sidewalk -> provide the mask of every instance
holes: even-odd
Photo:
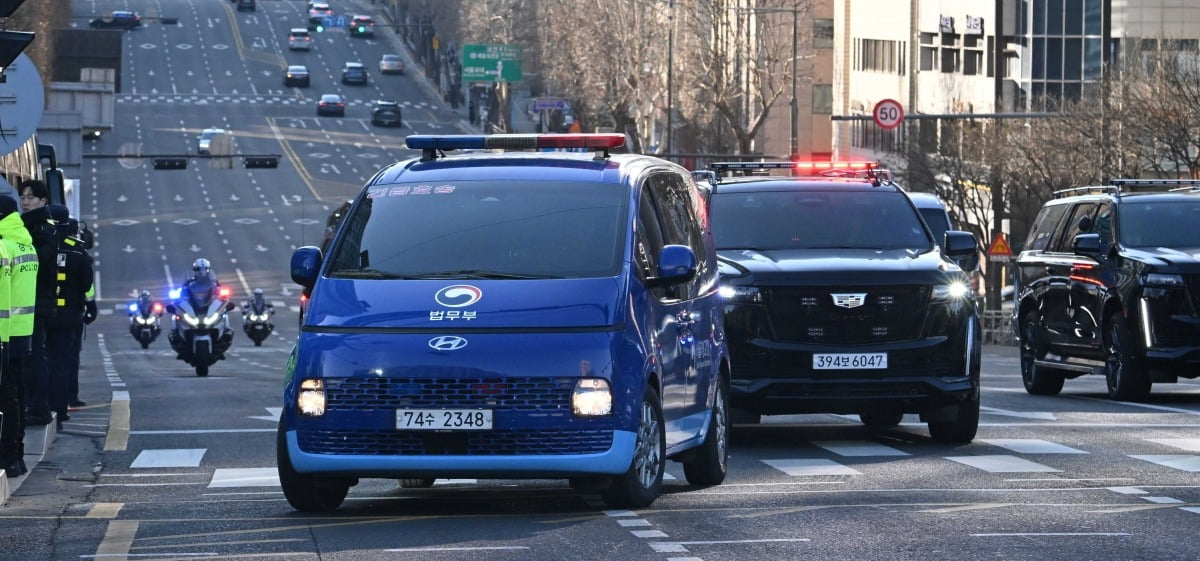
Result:
[[[25,433],[25,451],[24,460],[28,470],[25,474],[9,479],[4,471],[0,469],[0,509],[4,506],[9,499],[33,472],[36,466],[49,451],[57,435],[57,419],[56,417],[49,423],[40,427],[28,427]]]

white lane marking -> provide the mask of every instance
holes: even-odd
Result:
[[[1190,455],[1130,455],[1129,457],[1145,461],[1154,463],[1182,471],[1193,472],[1200,472],[1200,456]]]
[[[1148,441],[1172,447],[1194,452],[1200,452],[1200,439],[1146,439]]]
[[[644,519],[621,519],[617,521],[621,527],[650,527],[651,525],[649,521]]]
[[[827,459],[769,459],[762,462],[791,476],[818,476],[841,475],[861,475],[861,472]]]
[[[1158,504],[1172,504],[1183,503],[1184,501],[1170,497],[1151,496],[1141,497],[1141,498],[1150,502]]]
[[[243,273],[240,268],[235,268],[235,272],[245,292],[244,293],[248,295],[252,294],[252,290],[249,285]]]
[[[1180,510],[1182,510],[1193,513],[1200,514],[1200,507],[1181,507]]]
[[[811,443],[841,456],[850,457],[902,456],[910,456],[906,452],[875,442],[863,441],[838,440],[834,441],[815,441]]]
[[[218,434],[251,433],[276,432],[277,428],[265,428],[261,429],[199,429],[177,430],[152,430],[130,431],[129,435],[175,435],[198,434]]]
[[[208,488],[251,487],[280,487],[277,468],[218,468],[214,472]]]
[[[983,470],[992,473],[1002,473],[1059,472],[1060,470],[1018,457],[1010,455],[982,455],[980,456],[960,456],[946,457],[946,459]]]
[[[278,422],[281,416],[282,411],[282,407],[267,407],[268,415],[260,416],[252,416],[248,418],[274,422]]]
[[[668,537],[667,533],[657,530],[634,530],[630,532],[636,537],[643,538],[651,538]]]
[[[148,449],[141,451],[131,465],[131,468],[159,468],[182,467],[198,467],[207,449]]]
[[[728,540],[694,541],[669,542],[669,541],[652,542],[649,544],[656,553],[679,553],[688,552],[686,546],[705,545],[729,545],[746,544],[811,542],[809,538],[770,538],[766,539]],[[697,560],[701,558],[695,557],[682,557],[678,558],[669,558],[668,561]]]
[[[606,510],[602,512],[607,516],[612,517],[623,517],[638,516],[635,512],[628,510]]]
[[[1032,412],[1014,411],[984,406],[980,407],[981,412],[995,415],[1051,421],[1056,420],[1055,414],[1048,412]]]
[[[1122,401],[1115,401],[1105,398],[1105,399],[1082,396],[1063,396],[1073,399],[1101,402],[1110,404],[1114,403],[1127,406],[1179,413],[1200,416],[1200,410],[1194,410],[1150,404]]]
[[[981,439],[980,441],[1010,450],[1018,453],[1029,454],[1087,454],[1088,452],[1039,439]]]
[[[1132,535],[1128,533],[1102,532],[1088,533],[1068,533],[1064,532],[1062,533],[988,533],[968,534],[973,537],[1080,537],[1087,536],[1110,537],[1121,537]]]
[[[1138,495],[1148,493],[1144,490],[1136,487],[1122,486],[1118,486],[1116,487],[1110,487],[1106,488],[1107,490],[1121,494],[1130,495]]]
[[[427,552],[450,551],[478,551],[501,550],[529,550],[528,546],[481,546],[477,547],[436,547],[414,548],[393,548],[381,550],[387,552]]]

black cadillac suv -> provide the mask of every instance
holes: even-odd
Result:
[[[1112,185],[1076,188],[1058,192],[1039,212],[1016,262],[1017,274],[1013,322],[1021,345],[1021,367],[1024,386],[1031,395],[1059,394],[1066,380],[1088,374],[1104,374],[1111,399],[1135,400],[1147,397],[1154,382],[1176,382],[1179,377],[1200,377],[1200,227],[1200,181],[1113,180]]]
[[[763,414],[857,413],[864,424],[875,428],[896,426],[907,412],[921,415],[935,441],[968,442],[976,435],[979,413],[980,332],[977,305],[964,269],[973,270],[977,260],[977,242],[970,232],[948,231],[937,241],[908,194],[882,173],[806,177],[763,175],[758,170],[791,168],[792,162],[713,164],[714,173],[694,175],[706,184],[709,217],[717,244],[732,366],[731,398],[738,422],[757,422]]]

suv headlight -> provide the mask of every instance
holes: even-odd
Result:
[[[1185,286],[1184,278],[1181,275],[1175,274],[1149,273],[1143,279],[1144,286],[1150,286],[1172,288],[1181,288]]]
[[[725,301],[762,302],[762,297],[757,287],[733,285],[721,285],[719,288],[719,294]]]
[[[932,299],[939,301],[955,301],[965,299],[970,293],[970,288],[965,283],[959,282],[952,282],[947,284],[934,285],[932,293]]]

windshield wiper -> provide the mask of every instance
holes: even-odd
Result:
[[[329,277],[338,278],[356,278],[379,279],[398,279],[415,278],[412,277],[385,272],[373,269],[364,269],[360,270],[344,270],[332,272]]]
[[[434,279],[488,279],[511,280],[546,279],[561,278],[561,276],[544,274],[523,274],[477,269],[461,269],[456,270],[433,272],[416,275],[407,278]]]

